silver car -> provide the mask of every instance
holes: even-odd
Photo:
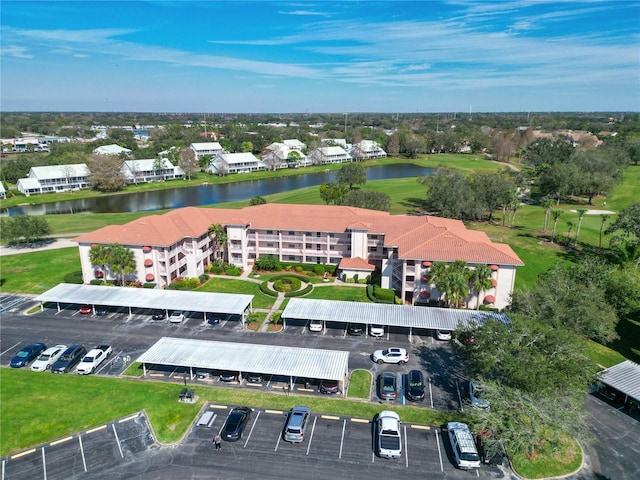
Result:
[[[299,443],[303,441],[308,421],[311,411],[309,407],[305,406],[295,406],[289,411],[283,433],[283,440],[294,443]]]

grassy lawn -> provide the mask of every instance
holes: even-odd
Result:
[[[210,279],[195,291],[208,292],[226,293],[254,295],[253,304],[253,308],[262,309],[268,309],[272,307],[276,298],[265,295],[260,291],[258,283],[251,282],[244,280],[233,278],[221,278],[215,277]]]
[[[348,392],[348,397],[368,399],[370,396],[372,381],[372,376],[370,372],[366,370],[356,370],[351,373]]]
[[[227,404],[286,410],[297,404],[309,405],[316,412],[365,418],[371,418],[383,408],[378,405],[322,396],[303,396],[260,393],[244,389],[198,386],[194,389],[200,398],[197,404],[178,403],[177,397],[182,385],[142,380],[131,380],[90,376],[58,375],[5,368],[0,368],[2,387],[0,394],[1,413],[0,452],[2,456],[128,415],[145,409],[160,442],[173,442],[179,440],[186,431],[205,401]],[[394,408],[405,422],[438,425],[459,418],[458,414],[398,406]],[[61,405],[73,405],[75,408],[60,408]]]
[[[332,286],[328,287],[321,287],[315,288],[310,294],[305,296],[304,298],[313,299],[320,299],[344,301],[370,302],[366,294],[366,290],[364,287],[346,286]]]
[[[68,248],[4,256],[0,257],[0,284],[2,292],[40,293],[60,283],[82,283],[81,269],[78,249],[74,247]]]
[[[586,348],[585,355],[590,359],[600,365],[607,368],[622,362],[625,360],[625,357],[616,351],[590,340],[585,340],[586,344]]]
[[[523,477],[531,479],[557,477],[575,471],[581,466],[582,460],[582,453],[580,447],[571,437],[563,436],[561,439],[562,444],[555,447],[542,447],[534,461],[524,456],[514,456],[510,457],[514,468],[517,473]]]

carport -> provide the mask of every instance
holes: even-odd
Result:
[[[401,327],[409,329],[409,339],[412,340],[413,329],[447,330],[454,331],[458,326],[467,327],[475,325],[481,325],[490,318],[508,324],[508,319],[505,314],[484,311],[402,305],[322,300],[291,298],[282,315],[284,327],[287,319],[312,320],[355,323],[368,325],[377,324],[387,327]]]
[[[295,377],[323,380],[335,380],[341,384],[343,393],[346,397],[348,373],[348,362],[349,352],[343,351],[301,348],[274,345],[248,344],[167,337],[163,337],[136,360],[143,365],[143,375],[147,376],[146,365],[163,365],[188,368],[192,381],[194,377],[194,369],[205,369],[237,372],[240,379],[243,373],[256,373],[289,377],[289,385],[292,390]]]
[[[635,410],[640,409],[640,365],[629,360],[623,362],[601,371],[598,376],[598,380],[602,383],[624,395],[624,404]]]
[[[207,313],[216,313],[240,315],[244,324],[246,312],[251,312],[253,295],[249,295],[152,289],[121,287],[109,287],[93,285],[82,285],[62,283],[35,298],[38,301],[56,303],[59,312],[61,304],[81,304],[91,305],[94,313],[96,305],[112,307],[128,307],[130,317],[132,308],[163,309],[168,314],[168,310],[179,310],[197,312],[202,312],[205,320]]]

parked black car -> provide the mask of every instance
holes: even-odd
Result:
[[[338,381],[332,380],[322,380],[319,385],[319,392],[323,394],[335,394],[339,393],[339,386]]]
[[[54,373],[66,373],[72,370],[80,361],[87,352],[86,348],[83,345],[75,344],[70,346],[52,366],[50,370]]]
[[[34,360],[47,348],[45,344],[41,342],[30,344],[24,347],[14,356],[10,362],[10,367],[15,368],[20,368],[26,366]]]
[[[406,387],[405,387],[407,399],[414,401],[422,401],[425,397],[425,389],[423,377],[422,373],[418,370],[411,370],[406,376]]]
[[[221,437],[226,441],[232,442],[240,440],[244,429],[251,415],[251,409],[246,407],[237,407],[230,412],[221,431]]]
[[[246,375],[246,381],[250,383],[261,383],[262,381],[262,374],[250,373]]]
[[[152,315],[152,319],[157,321],[164,320],[167,318],[166,313],[167,312],[160,310],[156,310],[158,311],[154,311]]]
[[[395,400],[397,397],[397,384],[396,375],[390,372],[386,372],[378,376],[378,396],[383,400]]]
[[[349,324],[348,327],[347,331],[349,335],[355,336],[359,336],[364,334],[364,325],[358,324]]]

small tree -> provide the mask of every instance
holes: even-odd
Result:
[[[222,246],[222,250],[224,253],[224,247],[227,242],[227,236],[225,228],[220,224],[211,224],[208,229],[209,234],[214,237],[214,240],[216,255],[219,259],[219,252]]]
[[[200,169],[194,150],[188,148],[184,148],[180,150],[179,159],[179,166],[184,170],[187,175],[190,181],[192,173],[198,172]]]
[[[343,166],[340,169],[336,174],[336,178],[339,183],[344,183],[348,185],[350,191],[353,189],[353,185],[361,185],[366,183],[366,168],[362,165],[358,163],[348,163]]]
[[[551,210],[555,203],[554,201],[550,199],[545,199],[541,204],[545,211],[544,220],[544,227],[543,232],[547,232],[549,217],[550,219]]]
[[[578,239],[582,222],[585,214],[586,214],[587,210],[588,209],[580,208],[577,211],[579,216],[578,221],[576,232],[574,247],[575,248],[577,248]]]
[[[250,206],[266,204],[268,202],[267,201],[264,197],[260,196],[256,196],[252,198],[251,197],[249,204]]]
[[[272,271],[280,270],[281,266],[278,258],[274,255],[261,255],[255,262],[255,268],[259,270]]]
[[[558,209],[554,209],[550,212],[553,218],[553,228],[552,232],[551,241],[553,243],[555,239],[557,225],[559,218],[562,214],[564,210]]]

